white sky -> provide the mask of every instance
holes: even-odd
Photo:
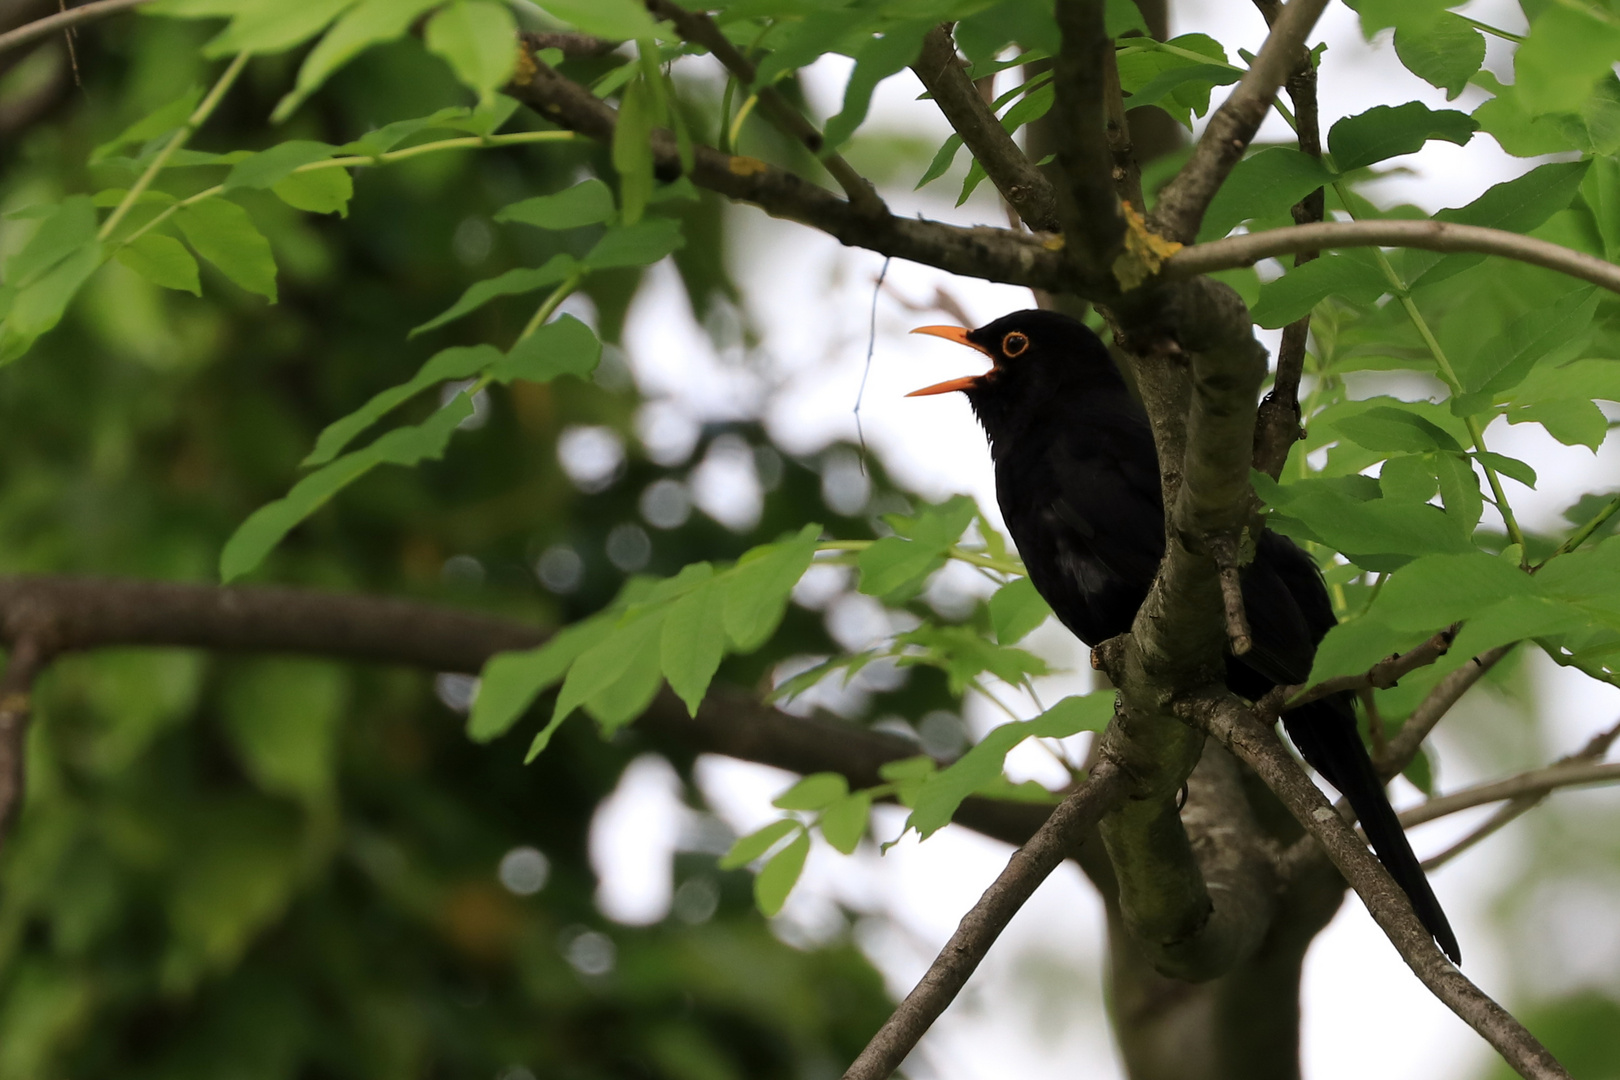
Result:
[[[808,454],[856,432],[852,410],[865,359],[869,305],[881,258],[743,207],[733,213],[739,232],[732,263],[751,321],[765,333],[762,348],[745,364],[716,350],[691,315],[672,269],[655,268],[629,322],[628,359],[642,390],[696,421],[762,410],[774,435],[789,451]],[[962,997],[912,1057],[911,1074],[951,1080],[1121,1076],[1102,1005],[1101,904],[1071,864],[1052,877],[1013,923]],[[1421,987],[1352,896],[1309,953],[1305,976],[1304,1054],[1308,1078],[1451,1080],[1480,1074],[1490,1050]],[[902,484],[931,499],[965,491],[994,514],[993,480],[981,433],[959,395],[906,400],[907,390],[972,370],[973,357],[946,343],[906,336],[908,328],[949,318],[905,310],[896,296],[921,300],[947,289],[979,323],[1032,303],[1027,290],[953,278],[930,268],[893,262],[877,309],[875,349],[862,411],[867,442]],[[881,858],[873,845],[846,859],[818,842],[804,879],[778,924],[785,940],[813,940],[841,926],[833,902],[891,920],[862,920],[853,931],[899,995],[905,993],[1009,854],[1006,846],[951,827],[920,846],[913,835]],[[603,910],[631,923],[659,918],[669,907],[669,858],[687,818],[668,769],[645,761],[632,770],[593,828],[593,859],[601,872]],[[1445,108],[1444,95],[1411,76],[1397,62],[1387,35],[1364,43],[1353,12],[1331,4],[1317,31],[1328,44],[1320,85],[1324,131],[1338,117],[1415,98]],[[1465,946],[1468,974],[1494,995],[1510,997],[1514,983],[1490,910],[1523,852],[1511,829],[1435,874],[1435,887]],[[1463,147],[1431,143],[1409,173],[1380,182],[1377,198],[1435,209],[1460,204],[1534,164],[1506,156],[1487,135]],[[1603,488],[1615,474],[1615,455],[1559,446],[1533,425],[1490,429],[1493,448],[1531,461],[1541,475],[1540,491],[1513,494],[1521,520],[1547,526],[1579,492]],[[1549,740],[1525,764],[1570,751],[1620,709],[1620,695],[1542,663],[1538,669]],[[728,760],[705,759],[698,772],[707,795],[733,830],[748,831],[777,816],[768,801],[793,781],[789,774]],[[908,72],[882,84],[863,135],[925,131],[941,142],[949,132]],[[962,171],[918,193],[901,183],[883,190],[894,210],[964,223],[1005,221],[988,184],[961,210],[950,206]],[[1206,31],[1232,48],[1258,48],[1264,23],[1246,2],[1176,2],[1174,32]],[[1446,787],[1457,787],[1502,771],[1503,763],[1469,751],[1449,720],[1437,736]],[[1046,685],[1045,701],[1087,687],[1079,645],[1051,623],[1033,638],[1036,650],[1072,672]],[[1567,968],[1620,972],[1620,939],[1595,959],[1568,936],[1561,956],[1555,935],[1536,985],[1555,988]],[[826,61],[810,73],[809,92],[823,116],[837,109],[848,64]],[[1524,19],[1510,0],[1487,0],[1466,9],[1486,22],[1521,31]],[[1446,820],[1416,833],[1419,854],[1442,847],[1469,823]],[[1026,775],[1050,775],[1051,762],[1027,746],[1011,764]],[[898,811],[883,811],[875,832],[890,840],[904,821]],[[997,716],[987,707],[970,711],[969,722],[981,732]],[[1500,43],[1493,39],[1488,65],[1509,79]],[[1472,89],[1448,107],[1472,110],[1484,96]],[[1284,140],[1287,130],[1273,117],[1261,137]],[[1402,786],[1396,797],[1410,803],[1417,792]],[[1494,708],[1471,704],[1470,720]]]

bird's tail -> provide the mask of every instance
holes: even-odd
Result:
[[[1346,797],[1361,823],[1375,853],[1396,882],[1407,895],[1420,921],[1452,962],[1461,964],[1458,942],[1395,813],[1357,731],[1353,702],[1346,693],[1307,704],[1284,715],[1284,728],[1305,760]]]

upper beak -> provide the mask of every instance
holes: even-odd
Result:
[[[911,333],[935,336],[967,346],[995,359],[989,351],[968,338],[969,330],[956,326],[935,325],[916,328]],[[966,376],[932,385],[912,392],[905,396],[927,396],[972,389],[978,386],[983,376]]]

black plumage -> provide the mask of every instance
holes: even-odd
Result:
[[[1034,310],[1013,313],[974,331],[937,327],[922,330],[966,344],[990,356],[994,367],[982,376],[951,380],[917,393],[964,391],[987,435],[994,463],[999,505],[1034,584],[1064,625],[1090,646],[1129,630],[1164,554],[1164,518],[1156,450],[1146,415],[1129,391],[1100,339],[1082,324],[1061,314]],[[1242,656],[1226,657],[1228,688],[1253,701],[1275,686],[1301,683],[1308,677],[1317,646],[1336,620],[1318,569],[1307,554],[1287,539],[1267,532],[1258,540],[1254,561],[1242,571],[1242,592],[1254,647]],[[1352,696],[1341,693],[1286,713],[1283,726],[1305,760],[1350,801],[1377,855],[1410,899],[1419,918],[1451,959],[1461,961],[1455,937],[1402,830],[1358,734]]]

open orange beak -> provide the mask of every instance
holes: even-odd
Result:
[[[969,331],[962,327],[937,325],[916,328],[910,333],[936,336],[972,348],[988,356],[994,361],[994,356],[986,349],[970,340],[968,336]],[[909,393],[907,397],[928,396],[958,391],[965,391],[975,388],[984,376],[966,376],[932,385]]]

